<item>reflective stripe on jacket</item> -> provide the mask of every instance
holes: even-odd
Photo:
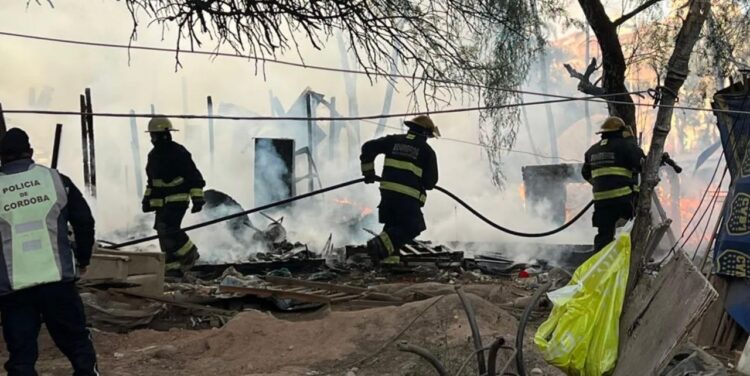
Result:
[[[203,199],[203,189],[205,182],[194,162],[190,153],[181,145],[173,141],[168,141],[157,145],[149,154],[146,169],[148,181],[143,201],[152,208],[157,209],[171,203],[187,204],[192,199]]]
[[[609,134],[589,149],[586,153],[582,173],[583,177],[592,184],[594,200],[600,201],[619,198],[632,195],[638,187],[634,184],[638,178],[645,155],[632,139],[626,139],[619,135]]]
[[[377,155],[385,154],[380,190],[392,192],[415,199],[423,206],[426,201],[426,191],[434,188],[438,180],[437,160],[434,150],[427,144],[425,136],[408,133],[404,135],[391,135],[366,142],[362,147],[361,162],[361,167],[363,174],[374,172],[374,161]]]

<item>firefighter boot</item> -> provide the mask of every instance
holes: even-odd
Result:
[[[379,262],[389,257],[389,254],[387,250],[378,237],[372,239],[367,242],[367,250],[370,257],[373,261],[375,263]]]

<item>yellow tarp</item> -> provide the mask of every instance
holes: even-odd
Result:
[[[617,235],[615,240],[589,259],[576,270],[570,283],[564,287],[548,294],[553,306],[550,316],[539,328],[534,339],[536,344],[542,352],[546,361],[564,371],[568,375],[594,376],[605,375],[612,371],[616,364],[618,350],[619,324],[628,277],[631,243],[630,234],[631,222]]]

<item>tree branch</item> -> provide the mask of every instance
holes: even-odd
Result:
[[[626,22],[633,17],[657,3],[662,0],[648,0],[632,11],[626,14],[624,14],[619,18],[613,22],[614,26],[617,27]]]
[[[590,79],[591,74],[597,70],[597,62],[594,57],[586,70],[583,74],[579,72],[569,64],[564,64],[564,66],[568,72],[571,77],[579,80],[578,89],[580,91],[583,93],[594,96],[602,96],[606,94],[606,92],[603,88],[596,86],[596,84],[591,82]]]

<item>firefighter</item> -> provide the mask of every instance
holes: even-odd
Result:
[[[94,245],[95,221],[82,194],[69,178],[52,169],[35,164],[32,159],[33,153],[27,134],[17,127],[7,131],[0,143],[0,246],[0,306],[3,334],[8,353],[5,369],[10,376],[38,375],[34,368],[38,355],[37,337],[43,322],[55,344],[70,361],[75,376],[99,375],[95,351],[86,322],[83,304],[75,283],[78,274],[83,275],[89,263]],[[72,226],[75,239],[75,247],[68,239],[68,223]]]
[[[438,171],[436,154],[427,143],[427,139],[440,136],[439,130],[428,116],[421,115],[403,123],[409,128],[408,133],[400,135],[391,135],[366,142],[363,146],[360,158],[362,173],[367,184],[375,183],[376,177],[373,160],[380,154],[386,155],[380,185],[381,201],[379,205],[379,221],[384,224],[383,232],[367,242],[367,250],[370,257],[385,264],[396,264],[400,262],[398,251],[402,246],[417,237],[426,227],[421,209],[426,202],[426,191],[434,188],[438,181]]]
[[[192,200],[192,213],[200,212],[205,202],[203,191],[205,181],[193,161],[190,153],[181,145],[172,140],[171,133],[176,131],[167,117],[157,116],[150,120],[148,127],[153,148],[149,154],[146,168],[147,178],[147,186],[142,202],[143,212],[155,212],[155,223],[154,228],[157,232],[161,249],[166,255],[166,272],[169,276],[180,277],[191,268],[199,257],[197,247],[181,228],[182,221]]]
[[[593,187],[594,203],[593,226],[597,228],[598,232],[594,240],[595,251],[599,250],[614,240],[615,231],[618,221],[632,219],[634,215],[634,199],[637,188],[636,184],[638,175],[641,171],[645,157],[644,153],[636,143],[624,137],[624,133],[629,131],[622,119],[617,117],[609,117],[604,122],[597,133],[601,135],[601,140],[592,146],[585,154],[585,158],[582,170],[582,175]]]

